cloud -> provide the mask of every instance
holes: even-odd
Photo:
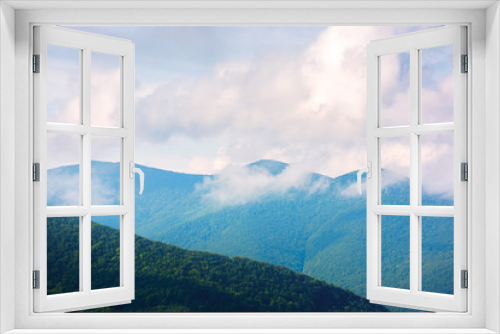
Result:
[[[47,139],[47,164],[46,168],[49,169],[56,167],[78,164],[80,163],[80,142],[81,136],[73,134],[66,134],[48,133],[46,137]]]
[[[94,126],[101,126],[120,127],[120,119],[121,73],[119,66],[118,67],[93,69],[91,73],[91,124]]]
[[[47,174],[48,178],[47,183],[47,203],[51,206],[75,206],[80,205],[80,178],[78,166],[71,166],[64,168],[59,168],[48,170]],[[92,205],[120,205],[119,182],[119,175],[107,174],[100,176],[92,173],[91,187]]]
[[[292,166],[288,165],[281,173],[274,175],[264,168],[258,167],[239,166],[231,165],[222,170],[219,174],[204,179],[203,183],[197,186],[197,191],[202,195],[202,199],[220,206],[226,206],[241,205],[258,201],[269,196],[276,195],[282,195],[293,189],[306,191],[309,194],[325,191],[329,184],[326,180],[322,179],[312,180],[312,174],[301,166]]]
[[[49,206],[76,206],[80,204],[80,198],[79,175],[78,171],[75,173],[69,171],[55,170],[49,170],[47,174],[47,202]]]
[[[78,124],[80,116],[80,66],[79,51],[75,49],[61,47],[50,45],[47,48],[47,73],[46,77],[47,83],[47,121],[52,122]]]
[[[453,195],[453,186],[454,176],[452,171],[454,166],[453,141],[453,133],[448,134],[432,135],[422,136],[421,152],[422,166],[422,186],[424,191],[431,194],[440,194],[444,197],[449,197]]]
[[[397,185],[399,186],[405,183],[409,187],[409,177],[393,172],[389,170],[382,170],[382,174],[381,179],[382,190]],[[361,184],[362,194],[360,195],[357,188],[357,181],[350,183],[342,189],[340,189],[340,195],[347,198],[358,197],[366,197],[366,174],[363,174]]]
[[[357,188],[357,182],[353,182],[340,191],[340,195],[347,198],[357,197],[366,196],[366,182],[364,179],[362,182],[361,188],[362,190],[362,194],[360,195]]]
[[[101,178],[95,175],[92,175],[92,181],[91,188],[92,186],[91,195],[91,199],[92,205],[120,205],[120,198],[119,187],[113,186],[111,176]],[[117,175],[116,180],[119,186],[119,175]]]
[[[146,141],[168,143],[172,137],[179,134],[202,141],[218,140],[222,146],[214,160],[240,164],[267,158],[292,162],[301,162],[305,159],[312,159],[320,172],[330,175],[338,175],[365,165],[366,67],[366,45],[371,40],[392,35],[393,27],[328,27],[305,50],[283,53],[271,49],[250,59],[221,62],[214,67],[211,75],[201,77],[196,82],[178,80],[159,87],[153,93],[137,102],[137,138],[146,146]],[[397,87],[397,82],[391,86]]]
[[[51,122],[76,124],[80,123],[80,63],[78,50],[52,46],[48,49],[47,72],[47,120]],[[91,125],[120,127],[120,113],[121,75],[119,57],[115,56],[93,53],[92,58],[91,83]],[[140,97],[152,90],[151,85],[143,85],[139,91]]]
[[[149,28],[127,28],[139,44],[139,38],[150,53],[162,39],[189,34],[189,45],[183,49],[180,41],[173,49],[179,63],[164,65],[163,53],[169,54],[164,42],[160,47],[162,52],[143,55],[146,60],[141,63],[138,56],[138,74],[147,73],[138,83],[136,98],[136,154],[138,160],[161,168],[206,174],[217,173],[232,164],[241,165],[262,159],[270,159],[286,161],[292,164],[309,163],[316,172],[330,176],[336,176],[366,166],[366,46],[370,41],[410,31],[408,27],[353,27],[325,27],[303,35],[299,44],[289,47],[287,40],[295,37],[283,27],[279,31],[281,43],[276,39],[266,39],[274,28],[259,29],[245,28],[244,35],[238,35],[239,28],[225,27],[224,39],[213,30],[178,28],[174,31]],[[383,118],[399,124],[408,123],[409,98],[408,77],[404,75],[409,62],[403,56],[384,56],[388,60],[383,67]],[[446,75],[444,64],[449,60],[449,53],[434,52],[425,71],[429,79],[422,92],[424,119],[434,121],[441,119],[452,110],[453,79]],[[110,67],[102,69],[101,77],[95,77],[98,88],[94,101],[99,101],[110,112],[116,109],[116,78],[119,73]],[[384,167],[406,175],[407,161],[397,162],[401,155],[396,148],[384,154],[388,157],[393,156],[393,163]],[[203,57],[195,56],[200,45],[194,41],[202,35],[202,45],[215,52],[207,63],[201,64]],[[98,117],[107,123],[111,116],[102,111]],[[307,28],[292,27],[295,35]],[[72,108],[69,101],[63,111]],[[142,80],[150,75],[155,80]],[[206,148],[204,153],[195,146]],[[117,28],[103,28],[118,32]],[[264,31],[265,39],[258,38]],[[437,176],[447,172],[436,171]],[[64,79],[68,88],[69,79]]]

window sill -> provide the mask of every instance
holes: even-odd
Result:
[[[144,330],[132,329],[128,330],[118,329],[96,330],[68,329],[56,329],[52,330],[48,329],[23,329],[21,330],[10,330],[4,334],[95,334],[186,334],[231,334],[235,333],[254,334],[283,334],[287,333],[292,334],[299,334],[303,333],[312,334],[369,334],[373,333],[376,334],[380,333],[389,334],[453,334],[479,334],[496,333],[486,329],[154,329]]]

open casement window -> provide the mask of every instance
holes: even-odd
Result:
[[[414,309],[465,312],[466,308],[467,290],[463,285],[462,276],[466,276],[467,264],[467,183],[462,180],[463,163],[467,163],[467,136],[466,117],[467,101],[466,28],[456,26],[439,28],[373,41],[368,45],[367,130],[368,163],[367,190],[367,297],[371,302]],[[449,288],[430,288],[434,275],[442,275],[445,267],[449,269]],[[401,186],[396,194],[390,186],[396,180],[407,187]],[[443,52],[449,61],[445,64],[435,62]],[[435,191],[447,181],[448,198],[444,194],[446,190]],[[447,238],[449,243],[445,247],[441,241]],[[433,246],[433,240],[442,240]],[[391,197],[385,195],[392,191]]]
[[[134,45],[130,41],[54,27],[38,26],[34,28],[33,80],[34,84],[34,255],[33,287],[35,312],[62,312],[128,303],[134,298],[134,186]],[[115,239],[103,240],[99,238],[99,225],[91,223],[96,215],[115,221],[114,227],[120,230]],[[114,157],[115,168],[107,174],[112,181],[92,178],[93,170],[100,166],[94,160],[105,160],[107,155]],[[95,280],[93,269],[99,265],[115,267],[116,277],[108,277]],[[111,199],[103,197],[99,188],[109,186],[113,181],[117,189]],[[99,252],[100,246],[113,249],[113,258],[103,259]],[[64,249],[53,249],[53,239],[68,236],[64,241]],[[106,154],[96,158],[96,154],[105,148]]]

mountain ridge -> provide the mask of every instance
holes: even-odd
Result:
[[[139,165],[146,173],[144,195],[136,195],[136,234],[188,249],[212,252],[229,256],[242,256],[288,268],[334,284],[363,296],[366,290],[366,197],[356,192],[356,171],[333,178],[319,174],[312,173],[309,178],[299,174],[299,186],[289,187],[287,182],[292,166],[277,161],[262,160],[239,168],[256,168],[249,173],[245,171],[221,176],[183,174]],[[435,226],[425,232],[432,244],[428,243],[423,250],[428,253],[426,267],[433,268],[432,275],[428,275],[422,279],[435,292],[450,292],[453,274],[453,253],[447,238],[453,234],[453,226],[441,219]],[[386,281],[389,286],[404,286],[408,280],[409,260],[406,255],[396,256],[407,244],[407,230],[399,228],[386,232],[388,240],[396,240],[388,250],[388,260],[397,261],[397,271],[388,276]],[[382,204],[409,204],[409,180],[383,169],[382,179],[393,181],[382,192]],[[254,192],[259,196],[241,204],[221,205],[205,195],[211,191],[229,192],[230,199],[239,193],[231,191],[234,182],[239,191],[261,184]],[[108,189],[118,189],[119,181],[113,175],[119,174],[119,164],[95,163],[93,171],[101,181],[100,185]],[[426,195],[435,205],[450,205],[450,201],[437,195]],[[96,217],[94,221],[114,227],[113,222],[105,217]],[[406,224],[402,218],[395,222],[383,218],[389,224]],[[261,190],[274,187],[276,191],[262,194]],[[241,184],[237,182],[242,174],[247,180]],[[259,182],[251,182],[254,175]],[[441,278],[432,281],[432,276]]]

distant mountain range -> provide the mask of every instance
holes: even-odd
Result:
[[[270,160],[263,160],[241,167],[230,168],[216,175],[193,175],[140,166],[146,175],[144,195],[136,195],[136,233],[146,238],[192,250],[207,251],[232,257],[239,256],[280,266],[320,279],[363,296],[366,292],[366,197],[356,192],[356,171],[334,178],[308,172],[287,164]],[[435,218],[422,224],[423,287],[427,292],[453,293],[453,225],[449,218]],[[407,217],[382,217],[382,283],[386,286],[406,288],[409,284],[409,222]],[[119,164],[92,161],[93,204],[118,204]],[[409,204],[409,179],[387,170],[382,170],[382,181],[385,186],[382,195],[383,204]],[[58,189],[64,178],[73,179],[78,175],[78,166],[65,166],[48,171],[48,205],[60,205],[72,200],[65,188]],[[440,195],[424,193],[425,202],[434,205],[454,205],[451,200]],[[108,217],[93,217],[93,221],[116,228],[115,220]]]

